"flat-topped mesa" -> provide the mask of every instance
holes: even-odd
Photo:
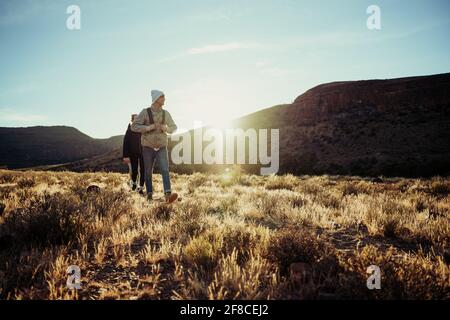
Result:
[[[450,73],[430,76],[402,78],[386,80],[349,81],[328,83],[314,87],[295,99],[292,105],[296,110],[292,112],[296,120],[317,120],[326,119],[335,115],[352,111],[371,112],[383,112],[403,109],[434,110],[445,108],[450,108]]]

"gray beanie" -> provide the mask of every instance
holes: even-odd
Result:
[[[153,90],[151,91],[152,103],[153,103],[160,97],[164,95],[164,93],[162,91],[158,90]]]

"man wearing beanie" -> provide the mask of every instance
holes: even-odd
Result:
[[[168,135],[176,131],[177,127],[168,111],[162,108],[165,102],[165,97],[163,92],[158,90],[151,90],[152,104],[151,106],[142,110],[130,127],[132,131],[141,133],[141,142],[145,168],[145,180],[147,195],[147,199],[151,202],[153,193],[152,178],[154,163],[156,162],[161,172],[165,197],[167,203],[171,203],[177,199],[177,193],[172,193],[169,172],[168,149],[167,150],[168,141]]]

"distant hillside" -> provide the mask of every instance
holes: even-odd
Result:
[[[297,98],[292,104],[277,106],[257,112],[236,121],[235,127],[280,128],[280,148],[281,172],[316,174],[342,174],[404,176],[426,176],[450,173],[450,73],[439,75],[382,80],[336,82],[320,85],[309,90]]]
[[[2,151],[0,155],[0,166],[5,166],[9,168],[19,168],[70,162],[91,157],[108,152],[121,146],[122,140],[122,136],[117,136],[106,139],[95,139],[88,136],[73,127],[59,126],[35,126],[37,127],[17,128],[0,128],[0,146]]]
[[[349,81],[323,84],[313,88],[296,98],[292,104],[280,105],[259,111],[235,120],[232,126],[238,128],[272,128],[280,130],[280,173],[309,174],[347,174],[367,176],[426,176],[450,174],[450,73],[437,75],[383,80]],[[126,171],[126,167],[120,161],[120,149],[95,158],[91,161],[85,161],[59,167],[77,171]],[[218,170],[219,166],[193,165],[171,166],[174,171],[185,172]],[[259,172],[259,166],[243,166],[248,171]]]
[[[59,165],[47,166],[43,166],[32,168],[38,170],[64,171],[83,172],[89,171],[90,172],[104,171],[119,172],[125,173],[128,172],[128,166],[122,162],[122,148],[120,147],[103,154],[88,158],[64,164]]]

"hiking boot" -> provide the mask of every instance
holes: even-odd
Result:
[[[139,186],[137,187],[137,191],[140,195],[144,195],[144,190],[143,186]]]
[[[153,202],[152,193],[148,193],[147,196],[147,200],[150,204],[151,203]]]
[[[178,196],[178,194],[176,193],[166,193],[165,196],[165,200],[167,204],[170,204],[177,200]]]

